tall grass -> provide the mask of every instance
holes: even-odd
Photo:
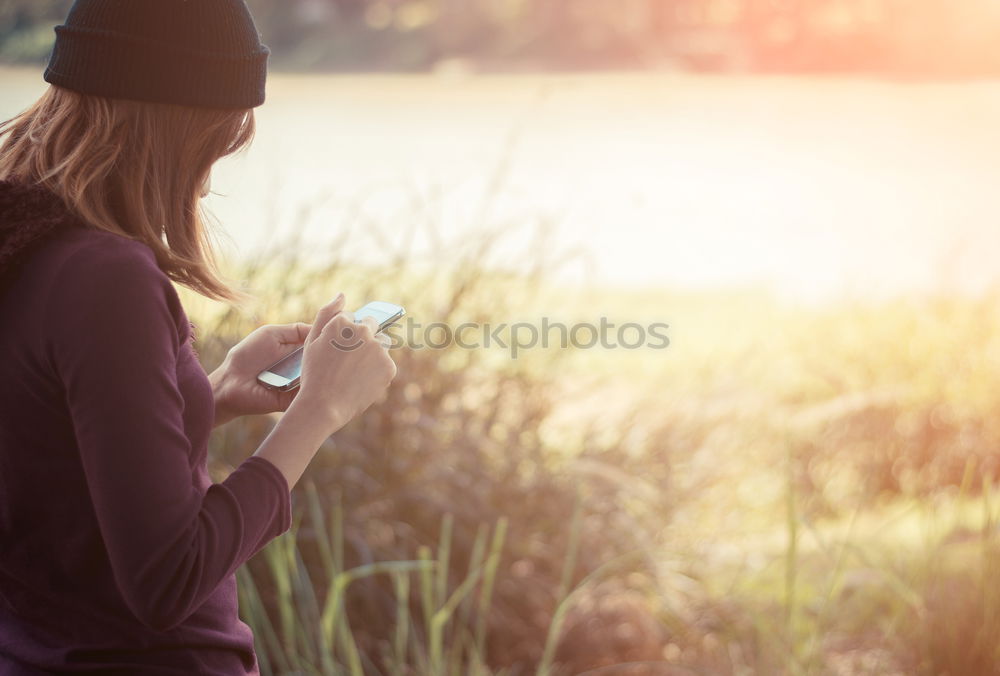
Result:
[[[590,320],[610,305],[631,313],[665,307],[677,331],[669,357],[552,349],[531,351],[515,362],[497,350],[397,350],[398,375],[385,400],[326,442],[293,496],[295,524],[239,572],[241,612],[254,630],[262,670],[267,674],[541,675],[584,674],[997,674],[1000,625],[997,517],[1000,304],[992,293],[977,299],[934,298],[790,308],[762,295],[562,289],[545,282],[552,261],[504,258],[507,222],[464,241],[440,241],[424,260],[401,252],[388,267],[363,267],[331,250],[317,269],[293,255],[244,267],[240,274],[262,293],[256,316],[190,312],[199,326],[199,351],[207,368],[220,361],[226,349],[259,323],[302,320],[339,288],[359,305],[370,297],[398,300],[416,317],[451,323],[522,318],[556,305]],[[265,437],[273,416],[231,422],[212,437],[212,470],[221,478]],[[369,226],[367,235],[384,247],[393,237]]]
[[[490,589],[500,557],[506,524],[502,518],[493,528],[490,550],[478,549],[457,589],[449,594],[443,582],[447,577],[449,536],[443,531],[436,559],[425,546],[416,560],[374,562],[345,569],[342,553],[344,548],[343,516],[336,506],[329,526],[314,482],[306,484],[309,518],[318,533],[323,563],[320,578],[311,577],[298,548],[300,523],[274,541],[263,553],[270,569],[266,581],[276,594],[277,627],[262,598],[258,582],[245,566],[239,570],[240,603],[246,620],[254,627],[258,636],[258,653],[263,673],[351,674],[360,675],[375,668],[375,657],[367,654],[358,642],[345,609],[344,597],[353,583],[383,575],[392,581],[396,614],[390,638],[381,645],[377,658],[389,674],[427,673],[458,674],[470,669],[486,675],[483,659],[471,629],[483,625],[490,610]],[[444,642],[445,629],[463,619],[461,638],[446,646]],[[411,630],[414,610],[427,619],[423,627],[431,629],[421,636]],[[467,602],[477,584],[483,591],[477,603]],[[419,593],[411,596],[410,589],[415,575]],[[480,543],[484,543],[489,529],[483,529]]]
[[[653,556],[656,524],[669,516],[669,500],[625,505],[632,489],[646,481],[611,457],[623,450],[617,439],[592,437],[580,452],[564,453],[563,436],[543,430],[558,405],[561,383],[550,380],[548,370],[571,357],[567,351],[552,349],[514,361],[503,351],[463,349],[453,343],[440,349],[396,349],[398,372],[385,400],[325,442],[294,495],[295,525],[240,571],[241,608],[257,636],[262,667],[267,673],[490,674],[565,674],[565,658],[557,652],[571,591],[620,552],[641,549],[648,555],[617,564],[610,577],[644,579],[656,573]],[[238,275],[261,293],[261,310],[252,321],[231,310],[217,315],[210,329],[200,320],[198,349],[206,368],[264,317],[275,323],[305,318],[336,289],[343,289],[355,305],[377,297],[401,302],[414,319],[450,323],[517,320],[525,308],[538,307],[539,291],[552,266],[545,248],[539,258],[493,259],[514,229],[508,223],[468,240],[441,241],[428,260],[449,260],[448,265],[430,265],[418,256],[394,255],[390,268],[362,267],[333,249],[317,269],[291,246],[280,259],[251,261]],[[273,423],[273,417],[236,421],[219,430],[212,441],[213,470],[220,476],[238,463]],[[368,227],[366,234],[390,252],[391,236]],[[653,610],[635,608],[652,621]],[[629,644],[617,650],[628,659]]]

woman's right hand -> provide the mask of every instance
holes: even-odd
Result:
[[[342,292],[332,301],[320,309],[304,343],[300,385],[300,390],[290,406],[306,409],[319,418],[318,424],[326,425],[331,434],[370,406],[386,389],[396,373],[396,366],[388,353],[387,344],[376,335],[377,325],[373,318],[367,317],[359,324],[354,323],[353,313],[343,311],[345,300]]]

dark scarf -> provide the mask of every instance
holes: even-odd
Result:
[[[83,227],[83,223],[69,211],[59,197],[44,187],[5,180],[0,180],[0,295],[16,279],[20,269],[33,252],[62,229],[68,227]]]
[[[58,195],[41,186],[4,180],[0,180],[0,297],[17,277],[22,267],[34,251],[66,228],[89,227],[69,210]],[[194,345],[196,338],[197,326],[188,319],[191,329],[190,342],[192,350],[197,355]]]

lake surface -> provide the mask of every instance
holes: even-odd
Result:
[[[697,288],[759,284],[796,298],[865,297],[922,291],[975,292],[996,284],[1000,233],[1000,82],[912,83],[854,79],[695,76],[678,74],[520,75],[295,75],[272,73],[265,104],[257,110],[258,135],[249,152],[217,163],[209,205],[233,240],[223,244],[225,257],[245,255],[287,235],[298,221],[306,225],[306,240],[318,245],[346,233],[346,248],[360,259],[377,260],[381,240],[446,258],[436,241],[474,236],[483,226],[510,223],[512,235],[500,247],[512,261],[529,246],[532,223],[551,222],[555,250],[583,249],[590,262],[562,267],[557,275],[609,284]],[[15,115],[45,89],[40,69],[0,69],[0,117]],[[496,196],[486,209],[483,194]]]

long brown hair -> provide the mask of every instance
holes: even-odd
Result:
[[[8,135],[0,150],[0,179],[41,185],[58,195],[70,210],[86,224],[145,243],[154,251],[159,266],[169,278],[207,297],[243,305],[253,298],[220,277],[199,193],[215,161],[250,145],[256,128],[252,109],[218,109],[115,99],[81,94],[52,84],[30,108],[0,124],[0,138]]]

